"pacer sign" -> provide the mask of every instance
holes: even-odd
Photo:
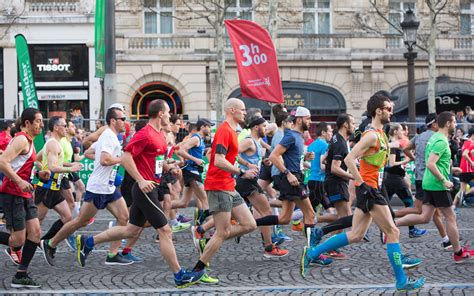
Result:
[[[225,20],[224,22],[228,32],[236,60],[242,97],[253,98],[274,103],[283,103],[284,99],[275,48],[268,32],[255,22],[244,20]]]

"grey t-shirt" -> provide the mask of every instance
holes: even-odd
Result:
[[[411,144],[415,146],[415,180],[422,180],[426,166],[425,159],[425,151],[428,141],[435,132],[429,129],[422,133],[416,136],[411,140]]]

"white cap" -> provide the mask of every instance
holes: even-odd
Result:
[[[125,111],[125,109],[123,105],[119,103],[115,103],[111,105],[111,107],[110,105],[108,109],[115,108],[122,110],[120,111]]]
[[[294,115],[296,117],[302,117],[311,116],[311,114],[310,112],[307,108],[299,106],[299,108],[298,106]]]

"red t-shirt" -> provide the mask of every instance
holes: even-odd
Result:
[[[0,131],[0,150],[5,150],[9,143],[12,139],[11,135],[10,134],[5,132],[6,131],[2,131],[1,133]]]
[[[20,178],[26,181],[30,182],[31,175],[34,164],[36,160],[36,153],[32,138],[28,134],[24,132],[20,132],[15,135],[15,137],[22,136],[26,137],[30,145],[30,150],[25,154],[21,154],[16,157],[10,164],[12,168]],[[15,196],[19,196],[25,198],[32,198],[32,193],[28,192],[23,192],[17,184],[12,181],[8,176],[4,176],[2,184],[0,188],[0,192],[7,193]]]
[[[467,160],[463,157],[461,157],[460,167],[463,173],[470,173],[474,172],[474,170],[473,168]],[[468,154],[471,160],[474,161],[474,158],[471,153],[474,149],[474,142],[470,141],[471,140],[466,140],[463,145],[462,149],[462,153],[467,150],[468,152]]]
[[[214,164],[215,155],[217,146],[224,148],[227,152],[225,156],[226,160],[233,164],[235,162],[238,151],[238,139],[235,131],[226,120],[217,130],[213,140],[209,168],[206,177],[204,185],[205,190],[231,191],[235,191],[235,180],[232,176],[232,173],[224,171],[216,167]]]
[[[125,148],[124,151],[131,153],[138,171],[144,179],[151,181],[160,182],[160,180],[155,177],[155,161],[157,156],[161,155],[165,156],[167,151],[166,139],[164,133],[156,130],[149,124],[148,124],[135,134]]]

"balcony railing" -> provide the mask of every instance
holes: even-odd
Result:
[[[27,10],[30,12],[46,13],[51,12],[77,12],[79,9],[80,0],[53,0],[55,1],[47,0],[26,0]]]
[[[190,42],[190,37],[166,36],[162,36],[144,35],[142,36],[132,37],[128,39],[128,49],[132,50],[155,49],[191,49]]]
[[[281,54],[292,51],[293,52],[300,50],[307,53],[307,49],[334,49],[336,53],[339,50],[348,50],[355,49],[359,51],[369,50],[367,51],[393,49],[393,50],[405,48],[402,38],[397,35],[373,36],[352,36],[348,34],[315,35],[297,34],[280,34],[274,42],[277,48]],[[210,53],[215,52],[215,43],[214,36],[210,35],[171,35],[149,34],[133,34],[120,37],[117,48],[122,51],[131,51],[136,52],[142,50],[150,51],[156,49],[170,49],[169,53],[191,52]],[[456,37],[446,36],[437,38],[437,50],[449,52],[453,50],[468,49],[474,48],[473,36],[466,36]],[[224,43],[227,52],[231,52],[231,47],[229,39],[225,37]],[[317,50],[313,53],[317,54]]]

